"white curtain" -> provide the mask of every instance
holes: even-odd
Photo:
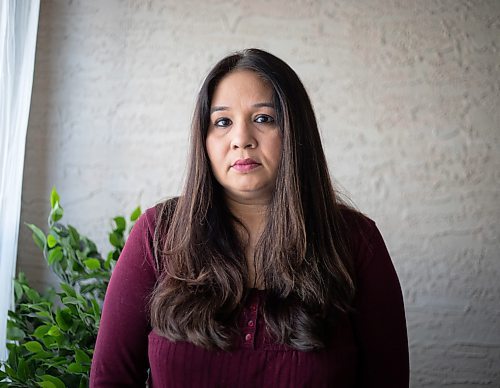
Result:
[[[7,313],[13,303],[12,282],[15,272],[21,202],[23,169],[26,137],[33,79],[36,40],[40,2],[39,0],[0,0],[0,359],[5,360],[7,356],[6,341],[6,333]]]

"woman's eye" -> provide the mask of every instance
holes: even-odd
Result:
[[[260,115],[255,118],[255,122],[260,123],[273,123],[274,121],[274,120],[271,116],[265,115]]]
[[[226,127],[230,125],[231,124],[231,120],[227,118],[220,118],[215,121],[215,126],[220,127]]]

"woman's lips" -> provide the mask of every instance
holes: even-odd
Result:
[[[233,162],[232,168],[240,172],[247,172],[252,170],[260,166],[260,164],[254,160],[249,158],[247,159],[243,159],[237,160],[234,164]]]

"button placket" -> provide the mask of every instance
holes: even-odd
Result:
[[[259,301],[255,294],[252,299],[249,307],[248,312],[245,317],[246,321],[244,324],[242,332],[243,342],[243,347],[254,348],[255,344],[255,338],[257,317]]]

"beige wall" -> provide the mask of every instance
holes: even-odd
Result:
[[[66,220],[90,236],[107,252],[106,234],[111,217],[132,210],[138,203],[147,208],[162,198],[179,193],[185,167],[189,123],[195,95],[206,72],[215,61],[233,50],[253,46],[267,49],[284,59],[301,75],[314,103],[332,173],[359,208],[376,220],[386,240],[401,281],[406,302],[411,352],[413,387],[473,387],[500,386],[500,52],[500,1],[414,1],[406,0],[270,1],[139,1],[42,1],[33,100],[28,132],[21,221],[44,225],[48,211],[48,197],[52,184],[58,187],[66,213]],[[18,265],[38,287],[51,281],[44,264],[25,228],[21,228]]]

